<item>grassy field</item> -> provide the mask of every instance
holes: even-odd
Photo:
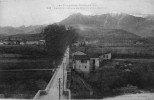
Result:
[[[122,58],[120,59],[125,58],[154,58],[154,53],[153,49],[154,47],[153,45],[151,46],[152,45],[148,46],[135,46],[137,45],[133,46],[125,46],[127,47],[123,46],[108,46],[102,47],[104,46],[90,45],[92,46],[87,45],[89,46],[77,47],[73,47],[72,50],[73,52],[77,51],[81,51],[86,53],[89,54],[93,53],[98,54],[106,53],[107,52],[111,52],[112,54],[112,58]]]
[[[3,98],[11,98],[26,99],[33,98],[33,97],[37,92],[38,90],[43,89],[46,87],[53,74],[52,70],[29,70],[32,69],[53,69],[53,67],[51,59],[47,57],[47,54],[45,48],[40,47],[36,45],[0,45],[0,94],[3,95]],[[25,69],[30,69],[28,70],[23,70]]]
[[[26,99],[33,98],[33,97],[37,92],[37,91],[41,89],[45,89],[45,88],[47,85],[53,74],[52,70],[21,70],[22,69],[52,69],[53,67],[51,62],[49,58],[29,58],[24,59],[16,58],[0,58],[0,94],[3,94],[4,96],[4,98],[11,98]],[[15,71],[18,70],[20,69],[20,71]],[[15,70],[13,71],[9,71],[10,70]],[[3,70],[7,70],[7,71],[3,71]]]
[[[1,72],[0,75],[0,94],[3,94],[5,98],[13,98],[24,99],[22,98],[26,99],[33,98],[35,94],[36,94],[38,90],[43,89],[45,89],[47,85],[53,74],[53,72],[51,71],[25,71],[21,72]]]
[[[45,48],[35,45],[0,45],[0,54],[11,54],[9,53],[14,54],[20,54],[24,55],[37,56],[41,56],[46,55],[46,51]]]
[[[48,68],[52,69],[53,67],[51,63],[50,59],[46,58],[42,58],[38,59],[5,59],[1,60],[0,58],[0,70],[4,70],[15,69],[48,69]]]

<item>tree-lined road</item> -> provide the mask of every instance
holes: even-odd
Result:
[[[47,94],[48,95],[43,95],[38,98],[38,99],[45,100],[58,100],[59,98],[59,77],[60,79],[60,99],[68,99],[68,97],[64,95],[63,94],[63,79],[65,77],[67,77],[66,74],[66,67],[69,62],[69,48],[67,48],[62,62],[61,65],[58,66],[57,71],[52,83],[51,84],[49,91]],[[67,81],[64,81],[64,84],[67,84],[65,82]],[[64,77],[63,77],[63,71],[64,73]],[[64,67],[64,71],[63,69]]]

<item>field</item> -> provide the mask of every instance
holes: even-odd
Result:
[[[51,59],[46,56],[45,48],[44,50],[36,45],[1,45],[0,48],[0,92],[1,96],[0,98],[11,98],[26,99],[33,98],[37,91],[41,89],[45,89],[47,85],[53,74],[52,69],[54,68],[51,62]],[[42,69],[47,69],[45,70],[40,70]]]
[[[42,56],[46,55],[46,51],[44,47],[36,45],[0,45],[0,54],[20,54],[24,56],[26,55],[26,57],[29,56],[33,56],[34,57],[38,56]]]
[[[35,58],[31,59],[33,58],[26,59],[28,58],[24,59],[9,59],[5,58],[5,59],[0,58],[0,63],[1,67],[0,65],[0,70],[4,70],[17,69],[46,69],[51,68],[49,69],[53,68],[52,64],[49,63],[51,62],[50,59],[46,58],[41,58],[33,59]]]
[[[4,96],[4,98],[32,98],[36,93],[39,89],[45,89],[46,86],[51,78],[53,74],[52,70],[29,70],[32,69],[48,69],[48,68],[52,69],[52,67],[50,64],[50,60],[46,58],[38,59],[19,59],[21,60],[15,59],[8,59],[4,58],[6,59],[0,60],[0,80],[0,94],[3,94]],[[22,70],[18,71],[20,70],[18,69],[24,69]],[[28,70],[23,70],[25,69],[30,69]]]
[[[91,45],[87,45],[87,46],[76,47],[72,48],[72,51],[80,51],[84,52],[88,54],[94,53],[96,54],[100,54],[108,52],[111,52],[112,54],[112,58],[122,58],[120,59],[125,58],[154,58],[154,45],[134,45],[126,46],[128,45],[124,46],[104,46],[97,44],[93,45],[95,44]]]
[[[21,99],[25,98],[23,99],[33,98],[35,94],[36,94],[38,90],[42,89],[46,89],[45,88],[47,85],[52,76],[52,71],[27,71],[17,72],[13,71],[15,72],[1,72],[0,75],[0,94],[3,94],[4,96],[4,98],[16,98]]]

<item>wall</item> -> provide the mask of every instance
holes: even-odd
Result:
[[[111,59],[111,53],[107,53],[109,54],[105,54],[101,56],[100,55],[100,60],[103,61],[103,60],[107,60]]]
[[[93,64],[93,60],[95,60],[95,69],[98,69],[99,67],[99,58],[90,58],[90,67],[92,70]]]
[[[81,60],[76,60],[75,63],[75,68],[76,70],[81,72],[88,73],[90,72],[90,63],[88,59],[87,62],[88,63],[81,63]]]
[[[103,58],[108,60],[111,59],[111,53],[107,53],[109,54],[105,54],[105,58]]]

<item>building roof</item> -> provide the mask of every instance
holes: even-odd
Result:
[[[74,55],[75,60],[89,60],[89,57],[86,55]]]
[[[104,52],[106,53],[102,53],[100,56],[107,54],[111,54],[111,52]]]
[[[79,51],[72,53],[72,55],[86,55],[86,54],[80,51]]]
[[[99,58],[99,54],[89,54],[87,55],[91,58]]]

